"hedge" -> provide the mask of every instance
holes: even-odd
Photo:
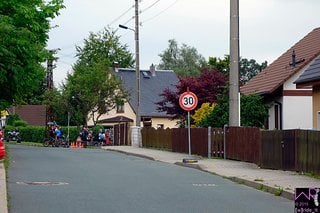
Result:
[[[42,126],[33,126],[19,127],[19,128],[12,126],[6,125],[5,128],[5,137],[6,137],[8,132],[14,130],[19,130],[19,134],[21,138],[22,141],[27,142],[32,142],[41,143],[44,141],[46,134],[45,135],[46,127]],[[70,132],[70,141],[75,141],[78,135],[79,135],[79,131],[77,127],[73,126],[69,128]],[[67,127],[61,127],[62,131],[63,129],[63,134],[66,139],[67,137]]]

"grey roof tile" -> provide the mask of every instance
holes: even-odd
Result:
[[[155,76],[152,76],[150,70],[140,70],[140,112],[141,116],[146,117],[172,117],[171,115],[167,115],[166,112],[159,112],[157,109],[158,105],[156,103],[162,100],[160,95],[167,87],[175,91],[176,89],[174,85],[178,84],[178,79],[175,73],[171,70],[155,70]],[[137,101],[136,96],[136,74],[134,69],[119,68],[116,74],[119,76],[123,83],[124,88],[128,91],[130,95],[129,99],[129,103],[135,112],[135,109]]]
[[[304,84],[313,82],[318,81],[320,81],[320,57],[318,57],[303,73],[303,74],[299,76],[299,78],[293,83],[300,84]]]

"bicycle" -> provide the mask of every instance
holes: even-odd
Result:
[[[58,147],[59,146],[58,142],[55,138],[51,137],[44,139],[43,146],[46,147],[50,146],[54,147]]]

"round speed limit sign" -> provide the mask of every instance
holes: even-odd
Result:
[[[180,95],[179,101],[180,107],[186,111],[190,111],[196,108],[197,104],[198,104],[198,100],[197,96],[193,93],[189,91],[187,91]]]

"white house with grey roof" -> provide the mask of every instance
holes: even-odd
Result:
[[[161,97],[160,94],[167,88],[174,90],[176,89],[174,85],[178,84],[178,79],[173,70],[156,70],[154,66],[152,65],[149,70],[140,70],[140,105],[141,127],[168,128],[172,128],[177,127],[177,120],[171,115],[166,114],[166,112],[159,112],[157,102],[161,101]],[[131,126],[135,126],[137,97],[136,96],[136,73],[134,68],[114,68],[115,74],[119,77],[122,82],[124,89],[129,92],[129,99],[125,101],[124,105],[120,106],[113,110],[101,116],[98,123],[105,126],[111,126],[120,122],[124,122]],[[89,126],[93,121],[89,121]]]

